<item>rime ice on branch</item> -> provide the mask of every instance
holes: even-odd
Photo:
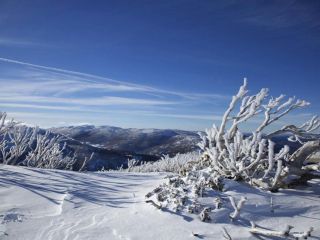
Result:
[[[254,185],[273,190],[282,187],[287,186],[302,179],[309,179],[316,175],[305,167],[307,158],[316,151],[320,151],[320,144],[319,135],[314,133],[320,126],[320,120],[316,115],[309,121],[300,126],[296,126],[292,124],[287,125],[267,135],[262,134],[265,128],[269,126],[294,110],[300,108],[306,107],[310,104],[304,100],[292,98],[285,99],[285,94],[275,98],[268,96],[269,90],[264,88],[254,95],[248,95],[247,84],[246,78],[244,82],[235,96],[233,96],[230,104],[223,116],[220,126],[213,125],[212,129],[207,129],[204,135],[200,133],[202,141],[199,145],[203,152],[203,158],[199,164],[212,168],[223,177],[232,178],[238,180],[244,180]],[[279,152],[275,153],[275,144],[270,138],[284,133],[290,134],[289,141],[298,141],[302,146],[290,155],[288,146],[284,146]],[[245,136],[240,130],[240,124],[259,115],[263,115],[263,118],[256,129],[253,129],[250,135]],[[236,109],[238,105],[240,109]]]

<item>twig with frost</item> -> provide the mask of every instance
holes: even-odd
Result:
[[[93,152],[89,158],[87,157],[86,156],[82,164],[82,165],[79,170],[79,172],[84,171],[82,170],[86,167],[87,163],[91,161],[94,155],[94,154]]]
[[[211,208],[209,207],[205,207],[201,212],[199,216],[201,221],[203,222],[207,222],[211,220],[210,216],[209,215],[210,210],[211,212]]]
[[[307,230],[303,232],[291,232],[291,228],[292,229],[295,227],[288,225],[281,231],[270,230],[258,227],[257,227],[255,223],[251,221],[251,229],[249,230],[252,234],[256,234],[271,237],[275,237],[289,239],[287,238],[300,239],[306,239],[311,236],[311,232],[312,233],[314,229],[313,227],[309,227],[308,230]]]
[[[152,191],[148,193],[147,193],[145,197],[148,198],[149,198],[155,194],[156,194],[162,191],[163,189],[164,188],[160,186],[156,188]]]
[[[256,225],[252,220],[251,223],[251,229],[249,230],[252,234],[256,234],[261,235],[272,237],[283,237],[285,238],[289,236],[290,232],[293,227],[294,226],[288,225],[283,229],[284,230],[278,231],[270,230],[258,227]]]
[[[239,217],[241,208],[242,208],[247,199],[247,198],[242,196],[237,205],[235,202],[235,201],[234,197],[230,196],[229,199],[233,208],[234,208],[234,212],[229,215],[229,217],[230,217],[232,221]]]
[[[293,237],[295,237],[295,239],[302,239],[300,238],[304,239],[308,239],[306,238],[311,237],[311,233],[312,233],[314,229],[313,227],[308,227],[310,228],[306,231],[299,233],[296,232],[292,233]]]

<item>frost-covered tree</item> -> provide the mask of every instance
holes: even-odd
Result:
[[[0,112],[0,136],[2,136],[4,134],[10,129],[17,124],[13,121],[13,119],[9,120],[7,120],[7,113],[5,112]]]
[[[65,156],[64,151],[66,147],[66,143],[61,143],[61,137],[57,135],[58,136],[50,136],[51,132],[47,131],[46,130],[45,134],[37,134],[35,141],[35,147],[29,151],[23,163],[24,165],[32,167],[44,168],[59,169],[71,169],[75,161],[75,157]]]
[[[22,165],[30,167],[61,169],[72,169],[72,167],[75,162],[75,156],[67,156],[64,152],[66,145],[62,140],[60,136],[53,135],[48,131],[41,133],[37,127],[33,128],[22,125],[12,120],[7,120],[7,114],[0,111],[0,162],[4,164],[13,165]],[[81,169],[83,169],[85,164],[89,161],[86,158]]]
[[[1,145],[1,150],[2,160],[4,164],[12,165],[16,165],[27,153],[30,149],[36,132],[35,129],[29,128],[25,126],[15,126],[7,130],[3,136],[4,139]]]
[[[274,190],[280,187],[288,186],[300,180],[305,180],[317,176],[316,172],[310,171],[307,162],[308,157],[320,149],[320,142],[319,135],[314,133],[320,126],[320,119],[316,116],[300,126],[289,124],[280,129],[268,134],[262,132],[269,126],[291,112],[296,109],[305,107],[310,104],[306,101],[293,98],[285,99],[285,94],[278,97],[269,97],[269,93],[268,89],[263,88],[256,94],[248,96],[247,83],[245,79],[237,94],[232,99],[222,118],[220,126],[213,125],[213,127],[206,130],[204,135],[201,134],[202,141],[199,145],[203,152],[203,157],[197,164],[197,168],[209,167],[223,177],[232,178],[238,180],[244,180],[254,185]],[[290,134],[289,141],[299,142],[301,145],[295,152],[290,153],[289,146],[285,145],[280,151],[275,152],[275,143],[270,139],[281,134]],[[252,130],[251,134],[246,135],[240,131],[240,124],[260,115],[264,115],[257,128]]]

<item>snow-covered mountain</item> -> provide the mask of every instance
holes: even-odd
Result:
[[[123,151],[129,151],[141,154],[160,156],[164,154],[174,155],[178,153],[184,153],[193,151],[197,149],[197,143],[201,140],[196,132],[179,130],[163,129],[145,129],[127,128],[129,129],[107,126],[103,126],[83,125],[81,126],[72,126],[55,128],[51,128],[50,131],[61,134],[81,142],[90,144],[90,145],[102,147],[110,150]]]
[[[141,154],[129,151],[114,150],[92,145],[87,143],[84,143],[67,137],[66,141],[67,145],[67,151],[71,154],[76,153],[77,159],[74,169],[77,170],[81,165],[84,158],[89,158],[92,153],[94,153],[92,160],[89,161],[86,167],[86,170],[93,171],[104,169],[116,169],[122,167],[120,166],[126,167],[127,165],[128,159],[135,159],[144,162],[155,161],[159,158],[156,156]]]
[[[131,151],[107,149],[98,145],[94,145],[76,140],[69,137],[56,132],[51,132],[47,137],[52,138],[58,137],[61,146],[66,142],[66,146],[63,151],[65,156],[75,156],[76,160],[73,166],[73,170],[77,170],[81,167],[83,162],[86,157],[88,160],[93,152],[94,154],[91,160],[87,162],[85,169],[91,171],[95,171],[103,169],[116,169],[122,167],[120,166],[126,167],[127,165],[128,159],[135,159],[142,162],[156,161],[160,158],[152,155],[142,154],[136,153]],[[43,129],[38,129],[38,133],[44,135],[47,131]],[[16,163],[21,166],[21,159]],[[19,158],[24,159],[26,153]]]

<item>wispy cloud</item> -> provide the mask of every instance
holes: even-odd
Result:
[[[15,68],[3,68],[7,71],[1,72],[0,79],[0,108],[25,121],[35,122],[44,126],[54,126],[59,122],[74,123],[78,120],[80,122],[92,122],[96,124],[126,125],[131,124],[135,121],[138,126],[144,124],[148,126],[170,121],[173,126],[179,126],[179,122],[191,125],[196,122],[202,124],[206,123],[205,127],[209,127],[213,121],[218,124],[229,96],[217,94],[196,93],[188,93],[171,90],[166,90],[144,85],[134,84],[89,74],[27,63],[0,57],[0,61]],[[262,119],[253,119],[247,124],[254,126],[260,123]],[[288,120],[287,118],[277,124],[283,125]]]
[[[184,119],[188,121],[196,121],[201,120],[210,121],[218,119],[215,116],[203,114],[203,105],[210,105],[212,110],[216,102],[224,102],[230,97],[226,95],[194,92],[190,93],[173,90],[168,90],[145,85],[131,83],[85,73],[40,65],[4,58],[0,58],[2,63],[2,67],[0,63],[0,70],[5,69],[0,76],[1,89],[0,90],[0,107],[6,110],[15,112],[27,109],[29,113],[25,116],[29,119],[38,117],[42,119],[51,112],[60,113],[59,115],[64,115],[69,112],[68,118],[77,115],[79,113],[114,115],[115,118],[122,116],[138,118],[140,116],[151,118],[172,119]],[[57,116],[53,116],[52,121],[58,122]],[[87,121],[87,120],[81,117],[81,121]],[[59,118],[60,122],[64,119]]]
[[[203,120],[216,121],[220,121],[222,116],[218,115],[212,115],[194,114],[195,115],[189,114],[175,114],[157,113],[144,113],[143,115],[155,116],[160,117],[174,118],[181,119],[188,119]]]
[[[0,106],[4,107],[13,108],[23,108],[37,109],[52,110],[69,111],[79,111],[88,112],[92,112],[92,111],[87,109],[83,109],[67,106],[56,106],[42,105],[32,104],[14,103],[0,103]]]
[[[99,98],[59,98],[55,97],[33,96],[0,96],[0,101],[5,102],[15,102],[46,103],[55,104],[74,105],[95,106],[118,105],[144,105],[142,106],[151,105],[164,105],[177,104],[177,102],[171,101],[159,100],[145,99],[133,98],[117,97],[107,96],[103,96]]]
[[[91,74],[84,73],[76,71],[72,71],[59,68],[38,65],[0,57],[0,61],[8,63],[11,63],[29,67],[39,70],[46,70],[41,72],[35,71],[21,72],[20,75],[24,82],[38,80],[40,80],[28,88],[39,88],[44,91],[55,91],[60,91],[61,94],[65,92],[76,92],[91,89],[98,89],[102,91],[118,91],[139,92],[153,94],[161,94],[170,95],[187,99],[207,99],[224,100],[229,98],[231,96],[218,94],[200,93],[193,93],[174,91],[151,87],[146,85],[134,84],[127,82],[112,79]],[[61,86],[59,90],[58,86]]]
[[[49,45],[45,44],[29,40],[27,40],[16,38],[4,37],[0,37],[0,46],[15,47],[36,47],[43,46],[47,46]]]

